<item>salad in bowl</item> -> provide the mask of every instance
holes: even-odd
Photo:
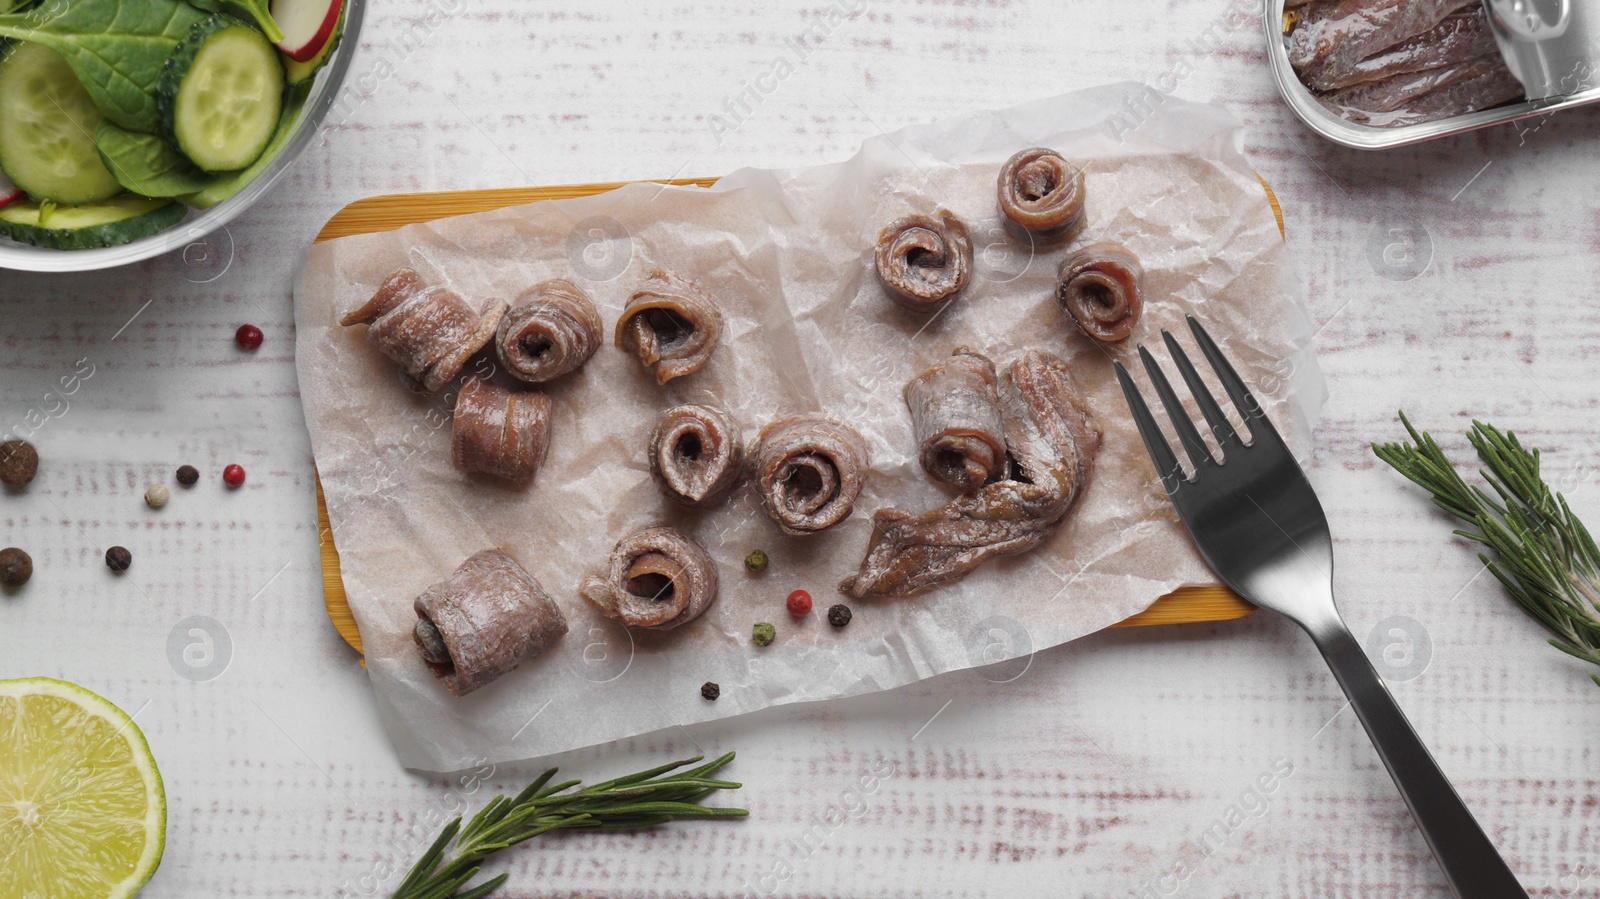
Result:
[[[243,211],[309,143],[348,69],[348,52],[339,52],[359,30],[361,8],[356,0],[0,0],[0,267],[63,271],[123,264],[192,243]]]

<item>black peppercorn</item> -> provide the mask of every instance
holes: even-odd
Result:
[[[829,609],[827,617],[830,624],[837,628],[842,628],[849,624],[852,619],[852,613],[849,607],[843,604],[835,604]]]
[[[181,465],[176,472],[176,479],[180,485],[187,487],[192,486],[198,482],[199,478],[199,472],[193,465]]]
[[[113,571],[119,572],[127,570],[131,564],[132,556],[129,550],[121,546],[114,546],[106,551],[105,560],[108,567]]]
[[[717,683],[708,681],[702,685],[700,693],[705,700],[716,701],[720,695],[720,687]]]
[[[0,481],[9,486],[18,487],[25,485],[33,480],[37,472],[39,457],[34,445],[22,440],[8,440],[0,443]]]
[[[15,547],[0,549],[0,583],[8,587],[17,587],[23,585],[31,578],[32,570],[31,557],[24,551]]]

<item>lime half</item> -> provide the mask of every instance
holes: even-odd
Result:
[[[0,873],[0,899],[122,899],[136,894],[158,866],[164,848],[166,804],[161,778],[144,737],[130,717],[111,702],[79,686],[47,677],[0,680]]]

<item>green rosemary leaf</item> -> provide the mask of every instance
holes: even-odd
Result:
[[[1568,654],[1580,659],[1598,664],[1600,664],[1600,657],[1592,653],[1585,653],[1558,640],[1551,639],[1546,641],[1551,645]]]
[[[629,830],[652,826],[672,820],[670,815],[663,814],[651,816],[641,816],[637,819],[611,823],[601,822],[594,822],[591,829],[598,831],[612,831]]]
[[[554,795],[572,787],[582,783],[578,780],[572,780],[558,784],[554,787],[550,787],[536,793],[536,798],[545,798]],[[556,769],[552,769],[548,773],[553,775]]]
[[[509,873],[502,873],[496,877],[462,893],[457,894],[456,899],[481,899],[500,886],[509,878]]]
[[[393,899],[483,899],[507,880],[505,873],[472,887],[465,886],[480,871],[479,862],[497,852],[545,833],[563,829],[619,830],[655,826],[686,818],[728,818],[748,816],[746,809],[702,806],[697,802],[719,790],[740,788],[740,784],[708,777],[735,757],[731,752],[710,763],[670,776],[664,776],[702,760],[698,757],[657,767],[566,793],[582,784],[578,780],[548,786],[557,769],[550,769],[512,798],[496,795],[463,826],[461,817],[449,823],[392,894]]]
[[[509,803],[504,796],[496,796],[479,811],[462,830],[462,840],[468,841],[498,820],[495,813]]]
[[[1375,456],[1430,493],[1434,503],[1469,526],[1453,533],[1486,547],[1479,557],[1519,607],[1557,636],[1548,642],[1574,657],[1600,666],[1600,548],[1561,494],[1553,492],[1542,476],[1540,450],[1525,447],[1514,433],[1474,420],[1466,436],[1483,466],[1478,472],[1490,490],[1467,485],[1429,433],[1417,430],[1402,411],[1399,418],[1412,442],[1371,445]],[[1600,686],[1600,676],[1590,676]]]
[[[512,801],[517,805],[527,801],[540,793],[559,770],[558,768],[550,768],[532,782]]]
[[[434,884],[418,895],[417,899],[447,899],[453,895],[456,889],[463,885],[469,880],[476,875],[479,869],[476,865],[455,876]]]
[[[443,828],[436,839],[419,859],[397,889],[397,893],[401,893],[413,887],[435,869],[446,847],[459,831],[462,819],[458,817]]]

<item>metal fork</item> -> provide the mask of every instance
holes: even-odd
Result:
[[[1250,431],[1248,443],[1236,432],[1174,337],[1163,329],[1163,340],[1221,449],[1222,460],[1215,460],[1152,355],[1140,345],[1142,363],[1190,461],[1194,472],[1187,477],[1129,373],[1119,361],[1115,366],[1118,380],[1161,481],[1206,562],[1235,592],[1254,603],[1290,618],[1306,631],[1326,659],[1407,804],[1456,895],[1465,899],[1526,898],[1525,892],[1409,724],[1336,609],[1332,589],[1332,545],[1326,517],[1308,479],[1249,390],[1200,324],[1191,315],[1187,321],[1198,345]]]

